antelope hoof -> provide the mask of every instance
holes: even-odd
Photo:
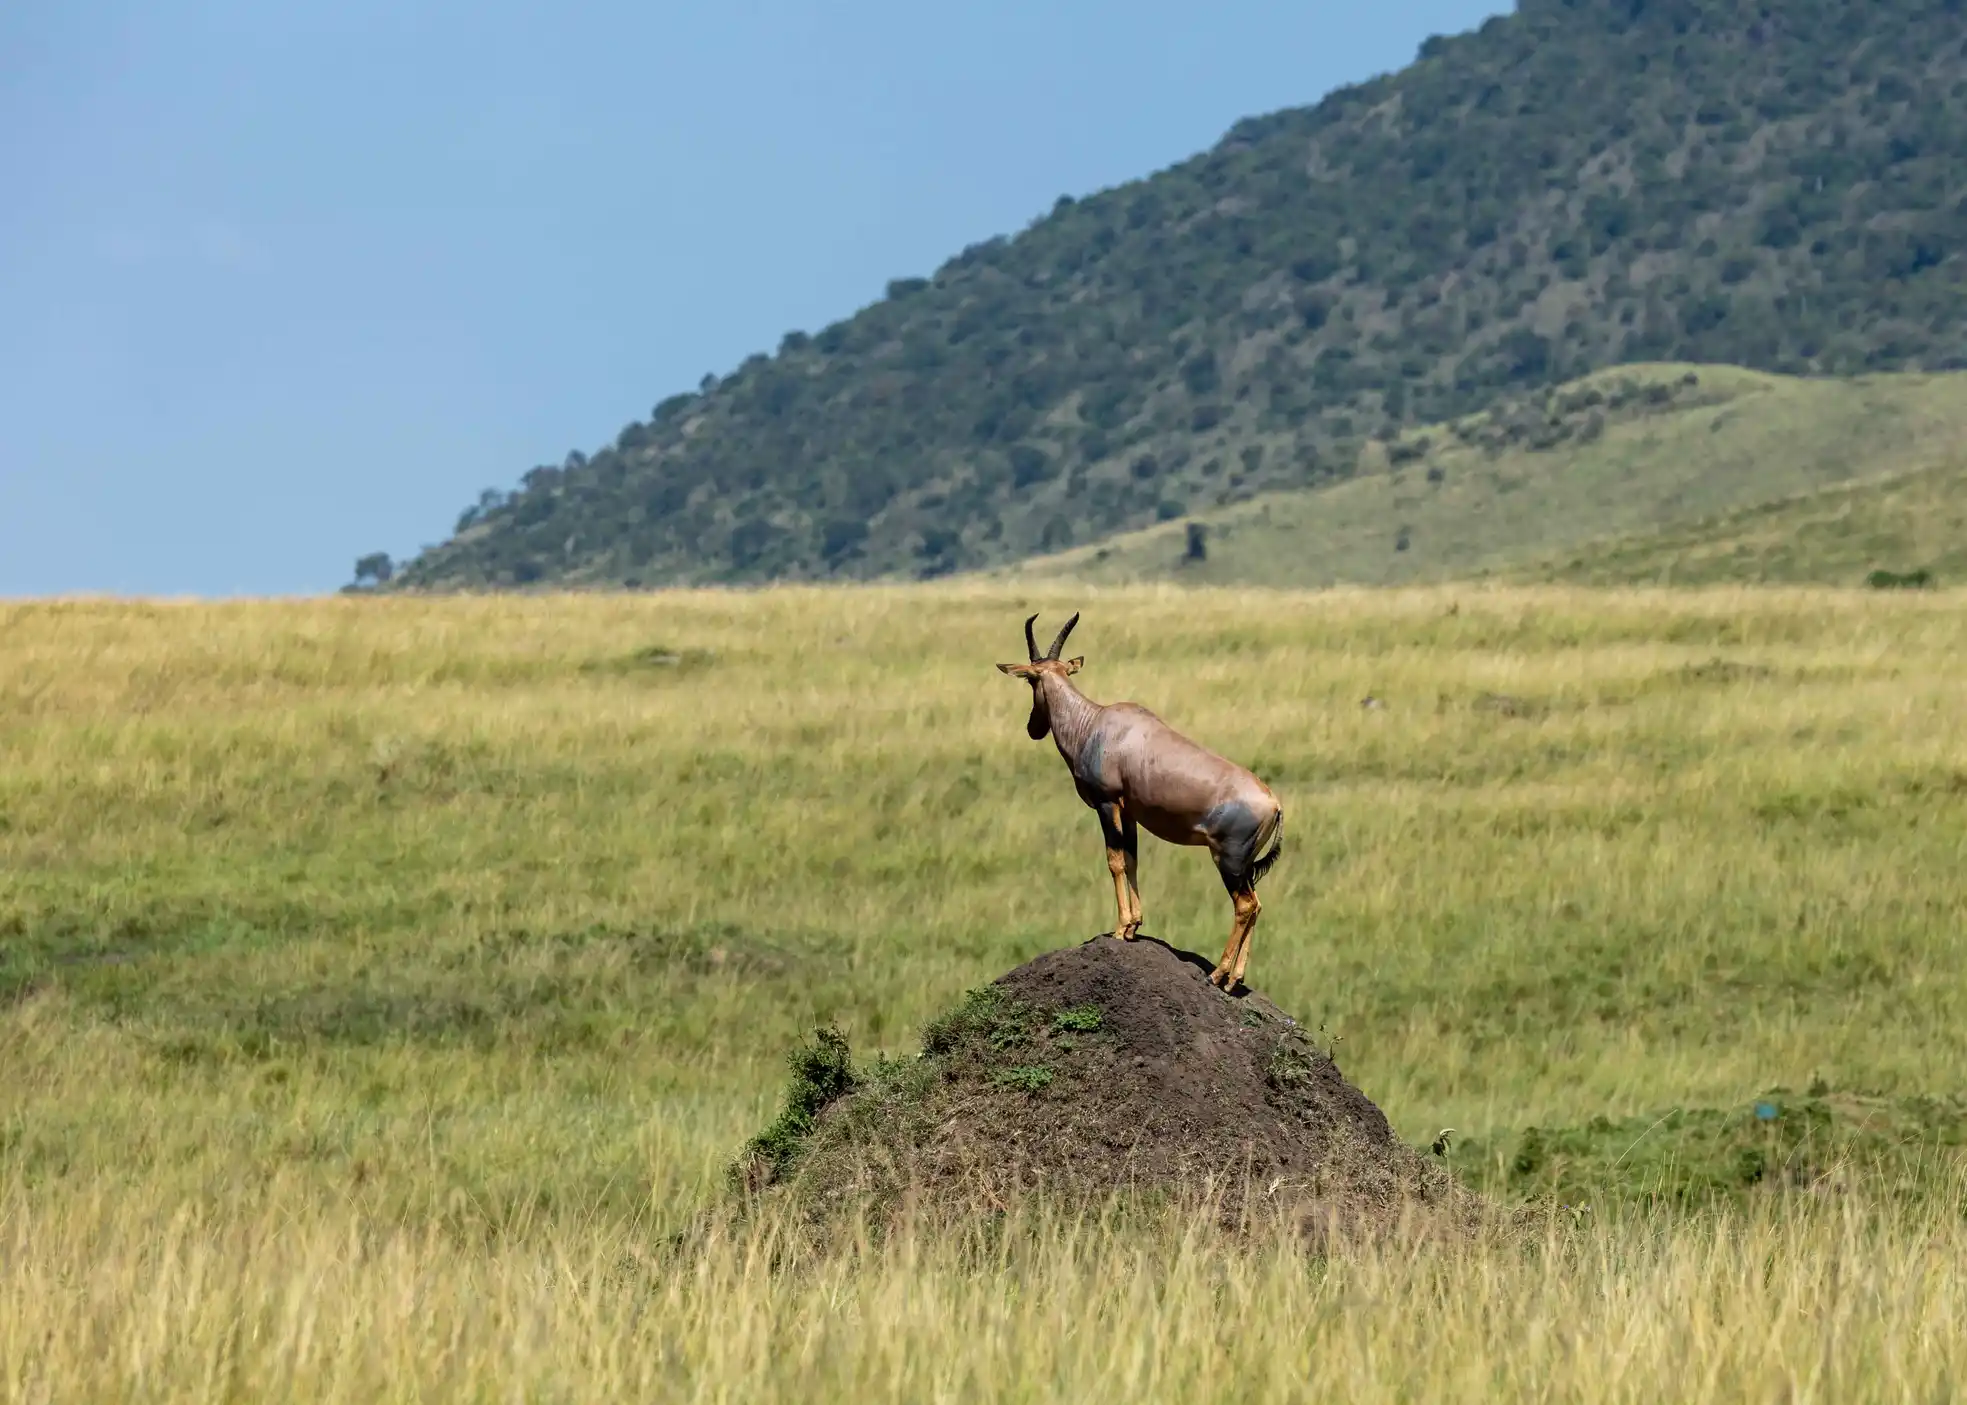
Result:
[[[1230,983],[1226,968],[1220,965],[1212,970],[1208,978],[1211,984],[1221,989],[1228,990]]]

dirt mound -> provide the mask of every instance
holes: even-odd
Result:
[[[843,1039],[831,1034],[795,1057],[794,1088],[779,1123],[752,1143],[734,1171],[752,1191],[780,1186],[816,1208],[874,1199],[959,1208],[997,1208],[1033,1192],[1080,1202],[1129,1193],[1159,1200],[1212,1198],[1229,1221],[1271,1216],[1368,1226],[1388,1222],[1418,1204],[1459,1215],[1467,1200],[1442,1167],[1398,1141],[1384,1116],[1298,1024],[1258,993],[1228,996],[1207,984],[1208,960],[1145,937],[1126,943],[1105,937],[1045,955],[1008,973],[929,1026],[920,1056],[852,1069]]]

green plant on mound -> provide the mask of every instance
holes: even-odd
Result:
[[[995,1071],[990,1078],[996,1086],[1034,1093],[1050,1085],[1055,1077],[1054,1072],[1048,1065],[1022,1065]]]
[[[1053,1027],[1058,1030],[1072,1032],[1088,1033],[1099,1031],[1103,1019],[1097,1006],[1087,1005],[1057,1012],[1052,1019]]]
[[[1451,1155],[1466,1182],[1523,1201],[1551,1201],[1574,1206],[1662,1205],[1679,1208],[1711,1206],[1770,1191],[1842,1193],[1859,1187],[1907,1198],[1948,1185],[1967,1139],[1967,1098],[1888,1098],[1833,1093],[1818,1084],[1801,1097],[1777,1087],[1738,1109],[1682,1108],[1614,1121],[1602,1116],[1573,1128],[1528,1127],[1518,1134],[1458,1144]]]
[[[771,1124],[751,1140],[729,1171],[734,1186],[747,1193],[789,1184],[795,1176],[818,1183],[797,1196],[816,1204],[873,1190],[877,1199],[895,1188],[867,1160],[871,1150],[881,1160],[918,1144],[948,1109],[943,1105],[951,1089],[963,1087],[1005,1096],[1008,1110],[1059,1084],[1073,1055],[1102,1030],[1102,1012],[1090,1004],[1054,1011],[1037,1008],[997,985],[969,989],[959,1003],[923,1026],[920,1056],[880,1056],[856,1069],[846,1037],[835,1028],[821,1030],[789,1055],[791,1074],[782,1110]]]
[[[848,1040],[838,1029],[830,1026],[816,1031],[812,1042],[799,1044],[788,1056],[791,1073],[783,1108],[775,1120],[749,1142],[731,1170],[732,1180],[741,1187],[754,1188],[783,1178],[796,1165],[823,1109],[854,1089],[860,1081],[852,1067]]]
[[[985,986],[968,991],[959,1005],[931,1021],[923,1030],[923,1052],[926,1057],[947,1058],[969,1047],[986,1046],[995,1054],[1007,1054],[1044,1036],[1048,1030],[1042,1013],[997,986]],[[1065,1019],[1076,1012],[1063,1012],[1053,1018],[1056,1028],[1063,1030],[1079,1027]],[[1094,1009],[1092,1028],[1097,1028],[1098,1012]]]

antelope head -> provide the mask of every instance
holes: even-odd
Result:
[[[1031,685],[1033,701],[1026,731],[1032,740],[1042,740],[1048,733],[1051,725],[1048,700],[1043,684],[1047,677],[1065,678],[1079,671],[1084,662],[1083,656],[1061,661],[1060,651],[1080,616],[1076,611],[1059,632],[1046,654],[1040,655],[1033,632],[1036,613],[1025,621],[1024,631],[1027,644],[1028,660],[1022,663],[1000,663],[996,665],[1001,672],[1023,679]]]

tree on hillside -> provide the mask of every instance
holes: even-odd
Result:
[[[383,552],[375,552],[358,558],[354,568],[354,584],[359,588],[373,588],[387,583],[395,573],[395,567],[389,555]]]

